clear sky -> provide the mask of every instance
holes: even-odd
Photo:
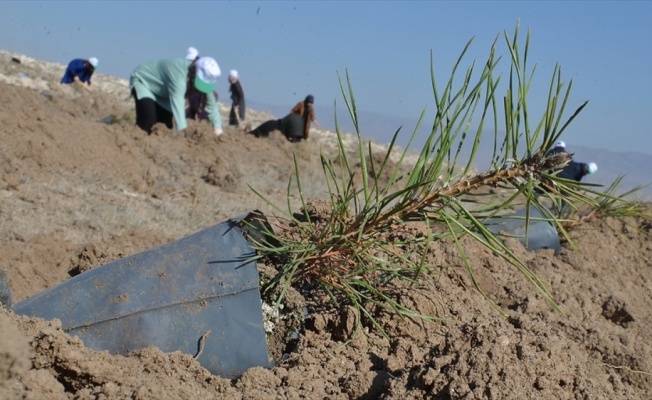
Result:
[[[430,51],[434,54],[436,73],[447,78],[451,67],[469,39],[475,37],[465,68],[474,58],[484,62],[494,38],[506,31],[511,35],[519,20],[523,39],[527,28],[531,30],[530,64],[538,64],[529,107],[541,107],[545,101],[554,65],[559,62],[564,80],[574,80],[569,108],[574,109],[587,99],[590,103],[565,134],[566,143],[620,151],[635,151],[652,154],[652,134],[648,118],[652,107],[652,23],[652,2],[644,1],[304,1],[69,1],[0,1],[0,48],[36,58],[65,64],[72,58],[99,57],[101,72],[125,78],[141,63],[160,58],[183,57],[188,46],[196,46],[201,54],[215,57],[224,73],[218,88],[223,100],[228,100],[226,75],[229,69],[238,69],[248,99],[259,103],[291,106],[310,92],[321,105],[343,104],[337,74],[350,73],[358,108],[364,111],[416,119],[425,107],[431,114],[434,110],[430,76]],[[507,56],[502,36],[498,53]],[[319,115],[320,121],[334,117]]]

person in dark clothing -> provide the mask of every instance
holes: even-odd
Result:
[[[552,155],[564,152],[566,152],[566,146],[565,142],[560,140],[555,143],[554,147],[547,152],[546,151],[545,157],[548,157]]]
[[[555,143],[554,147],[546,152],[544,156],[545,158],[552,156],[556,154],[565,153],[566,151],[566,146],[565,142],[560,140]],[[549,170],[547,171],[550,175],[551,174],[555,171],[553,170]],[[537,189],[537,193],[542,194],[543,194],[543,191]]]
[[[248,132],[248,133],[253,135],[258,138],[263,137],[268,137],[271,132],[277,130],[281,131],[281,125],[282,119],[277,119],[275,120],[269,120],[263,123],[253,130]]]
[[[572,180],[579,182],[583,179],[584,176],[595,173],[599,167],[594,163],[583,163],[572,161],[562,169],[557,175],[557,177]]]
[[[245,98],[243,89],[239,77],[238,70],[231,70],[228,77],[230,84],[230,89],[232,104],[229,117],[229,125],[238,126],[240,122],[245,121]]]
[[[598,166],[594,163],[581,163],[571,160],[571,162],[561,169],[561,171],[556,175],[561,178],[574,180],[580,182],[583,177],[596,171]],[[545,157],[549,157],[558,154],[567,152],[565,141],[558,140],[552,148],[545,153]],[[539,188],[535,190],[539,194],[543,194],[545,189]],[[549,170],[548,173],[553,174],[555,170]]]
[[[99,63],[98,58],[92,57],[87,60],[83,59],[74,59],[69,63],[60,83],[67,84],[78,82],[87,83],[86,87],[89,91],[93,90],[91,79],[92,76]]]
[[[188,118],[199,121],[208,119],[208,114],[206,110],[208,95],[200,92],[194,91],[190,91],[187,93],[188,105],[186,111],[186,118]],[[217,104],[219,96],[217,91],[213,91],[213,95]]]
[[[190,86],[186,92],[187,106],[185,110],[187,118],[200,121],[208,119],[208,115],[206,111],[206,107],[208,99],[207,94],[194,90]],[[196,68],[196,64],[200,57],[197,49],[193,47],[188,47],[185,59],[191,62],[189,69]],[[216,104],[219,97],[218,93],[215,89],[213,92]]]
[[[297,103],[290,113],[300,115],[303,121],[303,131],[301,135],[295,131],[292,132],[290,136],[294,138],[304,139],[306,140],[308,139],[311,122],[315,122],[316,125],[318,125],[315,116],[313,104],[314,104],[314,96],[309,95],[301,102]],[[289,138],[287,133],[285,136]]]
[[[290,142],[297,142],[307,138],[305,135],[305,121],[300,114],[296,113],[291,113],[282,119],[281,118],[280,129],[281,131]]]
[[[292,142],[297,142],[301,140],[307,140],[311,122],[317,123],[315,118],[313,106],[314,98],[312,95],[308,95],[304,101],[298,102],[288,115],[281,119],[267,121],[248,133],[252,134],[257,137],[268,137],[269,133],[275,130],[281,131],[288,140]]]
[[[268,137],[271,132],[277,130],[281,132],[290,142],[297,142],[304,138],[304,121],[300,115],[295,113],[290,113],[281,119],[269,120],[263,123],[253,130],[248,132],[256,137]]]
[[[557,177],[574,181],[579,182],[587,175],[595,173],[598,168],[596,164],[592,162],[590,163],[584,163],[572,161],[564,167],[557,175]],[[562,198],[559,203],[554,204],[554,208],[556,209],[558,216],[563,216],[569,208],[569,202],[564,198]],[[568,192],[564,190],[559,191],[564,197],[568,197]],[[541,190],[537,190],[538,194],[542,194]]]

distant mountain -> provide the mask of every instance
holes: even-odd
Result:
[[[574,153],[574,159],[581,162],[595,162],[599,168],[596,174],[584,179],[590,182],[602,184],[606,186],[610,184],[620,175],[625,175],[622,181],[618,193],[622,193],[637,186],[650,185],[633,197],[642,197],[648,200],[652,200],[652,154],[637,152],[617,152],[574,144],[566,139],[568,152]],[[370,112],[358,111],[358,118],[362,136],[373,140],[378,143],[389,143],[397,129],[401,128],[397,142],[401,146],[405,146],[416,126],[418,114],[413,119],[394,116],[388,116]],[[480,149],[475,160],[475,165],[481,170],[487,169],[491,162],[491,156],[493,148],[492,135],[487,134],[481,142]],[[315,111],[321,127],[335,132],[335,115],[332,106],[322,106],[315,104]],[[279,117],[285,116],[294,105],[278,106],[248,101],[248,106],[254,109],[268,112]],[[355,129],[347,110],[343,108],[337,111],[338,124],[341,131],[353,133]],[[431,120],[425,120],[420,129],[417,137],[411,148],[416,151],[423,145],[430,129]],[[465,161],[470,153],[470,146],[465,146],[461,154]],[[499,134],[500,138],[505,134]]]

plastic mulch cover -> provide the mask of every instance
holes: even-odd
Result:
[[[541,249],[553,249],[556,255],[560,250],[560,244],[557,230],[550,222],[539,220],[542,218],[553,218],[548,210],[544,210],[543,213],[534,206],[530,206],[530,217],[526,238],[526,208],[522,208],[513,213],[493,218],[485,221],[485,225],[493,232],[515,237],[530,251]]]
[[[214,374],[234,379],[253,366],[270,367],[264,329],[259,284],[259,276],[255,262],[245,262],[255,254],[242,231],[242,216],[224,222],[166,245],[139,253],[83,273],[59,285],[14,305],[13,311],[18,314],[61,320],[64,331],[83,340],[86,346],[95,350],[107,350],[111,353],[125,355],[134,350],[154,346],[165,352],[180,351],[194,356],[202,366]]]

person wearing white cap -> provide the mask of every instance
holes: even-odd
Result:
[[[197,49],[193,47],[189,47],[187,50],[186,56],[186,60],[193,61],[197,60],[199,57],[199,53]]]
[[[179,131],[184,130],[187,126],[185,107],[186,94],[197,92],[208,94],[212,93],[221,74],[220,66],[212,57],[202,57],[195,61],[183,59],[167,59],[155,61],[140,65],[132,73],[130,79],[130,86],[132,95],[135,99],[136,115],[136,124],[147,133],[151,133],[153,125],[157,123],[164,123],[168,128],[172,128],[174,123]],[[222,135],[222,123],[215,96],[206,96],[206,113],[216,135]]]
[[[574,161],[571,156],[571,161],[559,171],[557,175],[558,177],[579,182],[587,175],[597,172],[598,168],[596,163],[583,163]],[[557,154],[567,152],[565,141],[558,140],[555,144],[553,148],[548,151],[544,156],[547,157]],[[540,188],[535,191],[540,194],[541,194],[545,191]],[[555,170],[551,170],[547,173],[553,174]],[[566,195],[566,193],[562,191],[562,194]]]
[[[548,157],[559,153],[566,152],[566,145],[564,141],[558,140],[554,145],[547,153],[546,151],[545,157]]]
[[[98,58],[92,57],[88,59],[74,59],[70,61],[62,78],[60,83],[64,84],[68,84],[76,82],[87,83],[84,87],[91,91],[93,90],[91,78],[99,64]]]
[[[584,176],[595,173],[597,170],[597,164],[593,163],[584,163],[576,162],[571,160],[571,162],[564,167],[558,175],[560,177],[573,180],[580,182]],[[565,141],[560,140],[555,143],[553,148],[548,151],[545,156],[547,157],[557,153],[567,152]]]
[[[238,72],[237,70],[230,70],[228,78],[230,85],[230,89],[232,104],[229,117],[229,125],[238,126],[241,121],[244,121],[245,117],[245,99]]]

